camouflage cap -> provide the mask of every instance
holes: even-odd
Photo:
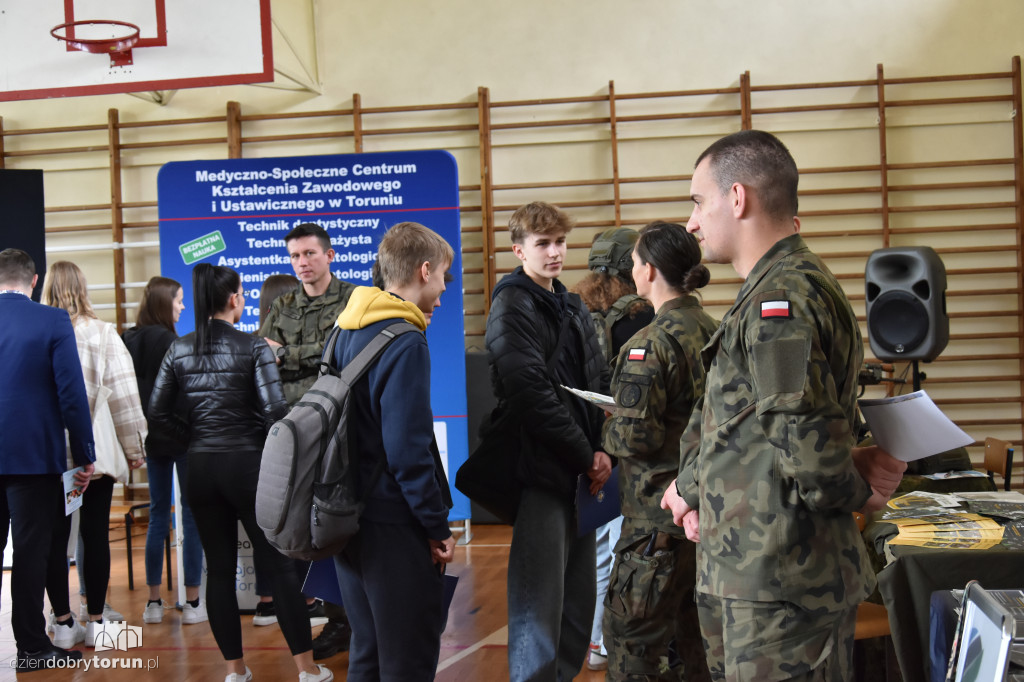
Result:
[[[588,259],[588,269],[597,272],[604,272],[630,280],[633,265],[632,256],[634,246],[640,234],[635,230],[628,228],[612,228],[600,234],[594,241],[591,247]]]

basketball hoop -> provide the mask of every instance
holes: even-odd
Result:
[[[131,23],[113,20],[83,20],[65,23],[55,26],[50,32],[53,37],[67,43],[69,49],[99,54],[109,54],[112,66],[126,66],[132,64],[132,47],[139,41],[140,27]],[[105,26],[112,26],[115,31],[119,28],[126,29],[127,34],[120,37],[96,38],[83,38],[75,36],[75,29],[87,26]],[[66,31],[62,36],[60,31]]]

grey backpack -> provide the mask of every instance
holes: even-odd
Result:
[[[271,545],[287,556],[305,560],[317,560],[339,553],[358,530],[365,494],[374,487],[384,468],[384,456],[380,460],[366,486],[359,486],[359,455],[352,446],[349,433],[352,387],[374,363],[386,347],[398,336],[419,329],[407,322],[396,322],[384,328],[339,372],[330,363],[340,330],[336,327],[325,344],[318,379],[284,417],[272,426],[264,446],[256,495],[256,519]]]

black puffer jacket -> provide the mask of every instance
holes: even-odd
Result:
[[[266,434],[273,423],[285,415],[287,408],[275,359],[264,339],[237,330],[224,321],[212,320],[210,327],[212,353],[197,356],[194,350],[194,332],[174,341],[163,360],[152,393],[149,408],[149,419],[173,426],[172,415],[178,393],[182,395],[190,431],[189,451],[232,450],[262,450]]]
[[[591,317],[577,294],[570,294],[560,282],[554,280],[554,292],[549,292],[536,284],[519,267],[500,281],[494,291],[485,336],[491,371],[492,387],[501,407],[519,416],[525,445],[519,465],[519,478],[526,485],[536,485],[560,493],[572,493],[577,475],[589,471],[593,463],[594,452],[600,448],[600,433],[603,414],[594,406],[556,387],[559,383],[587,390],[607,392],[608,371],[598,346]],[[564,315],[570,316],[560,361],[555,363],[554,377],[547,371],[547,357],[554,351]]]

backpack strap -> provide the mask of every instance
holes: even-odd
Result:
[[[616,322],[624,316],[627,310],[632,304],[641,299],[640,295],[634,294],[626,294],[618,299],[605,314],[605,318],[607,322],[609,333]]]
[[[348,364],[344,366],[338,376],[347,385],[351,387],[362,378],[390,343],[403,334],[420,330],[407,321],[400,321],[391,324],[381,330],[362,348]],[[381,456],[375,466],[368,483],[363,489],[359,499],[360,504],[376,485],[385,468],[386,457]],[[336,342],[340,335],[341,329],[335,326],[325,346],[321,361],[322,366],[326,364],[330,372],[337,372],[331,366],[331,360]]]
[[[349,387],[362,378],[368,370],[375,362],[387,346],[399,336],[412,331],[419,331],[417,327],[405,321],[399,321],[391,324],[378,332],[350,362],[343,367],[339,376]],[[332,332],[332,337],[336,340],[341,330],[336,327],[336,332]]]
[[[320,376],[330,373],[341,378],[350,386],[361,378],[388,345],[396,338],[405,333],[420,330],[412,324],[404,321],[399,321],[389,325],[383,329],[340,371],[335,368],[332,360],[337,341],[342,330],[337,325],[333,328],[324,346],[320,363]]]

